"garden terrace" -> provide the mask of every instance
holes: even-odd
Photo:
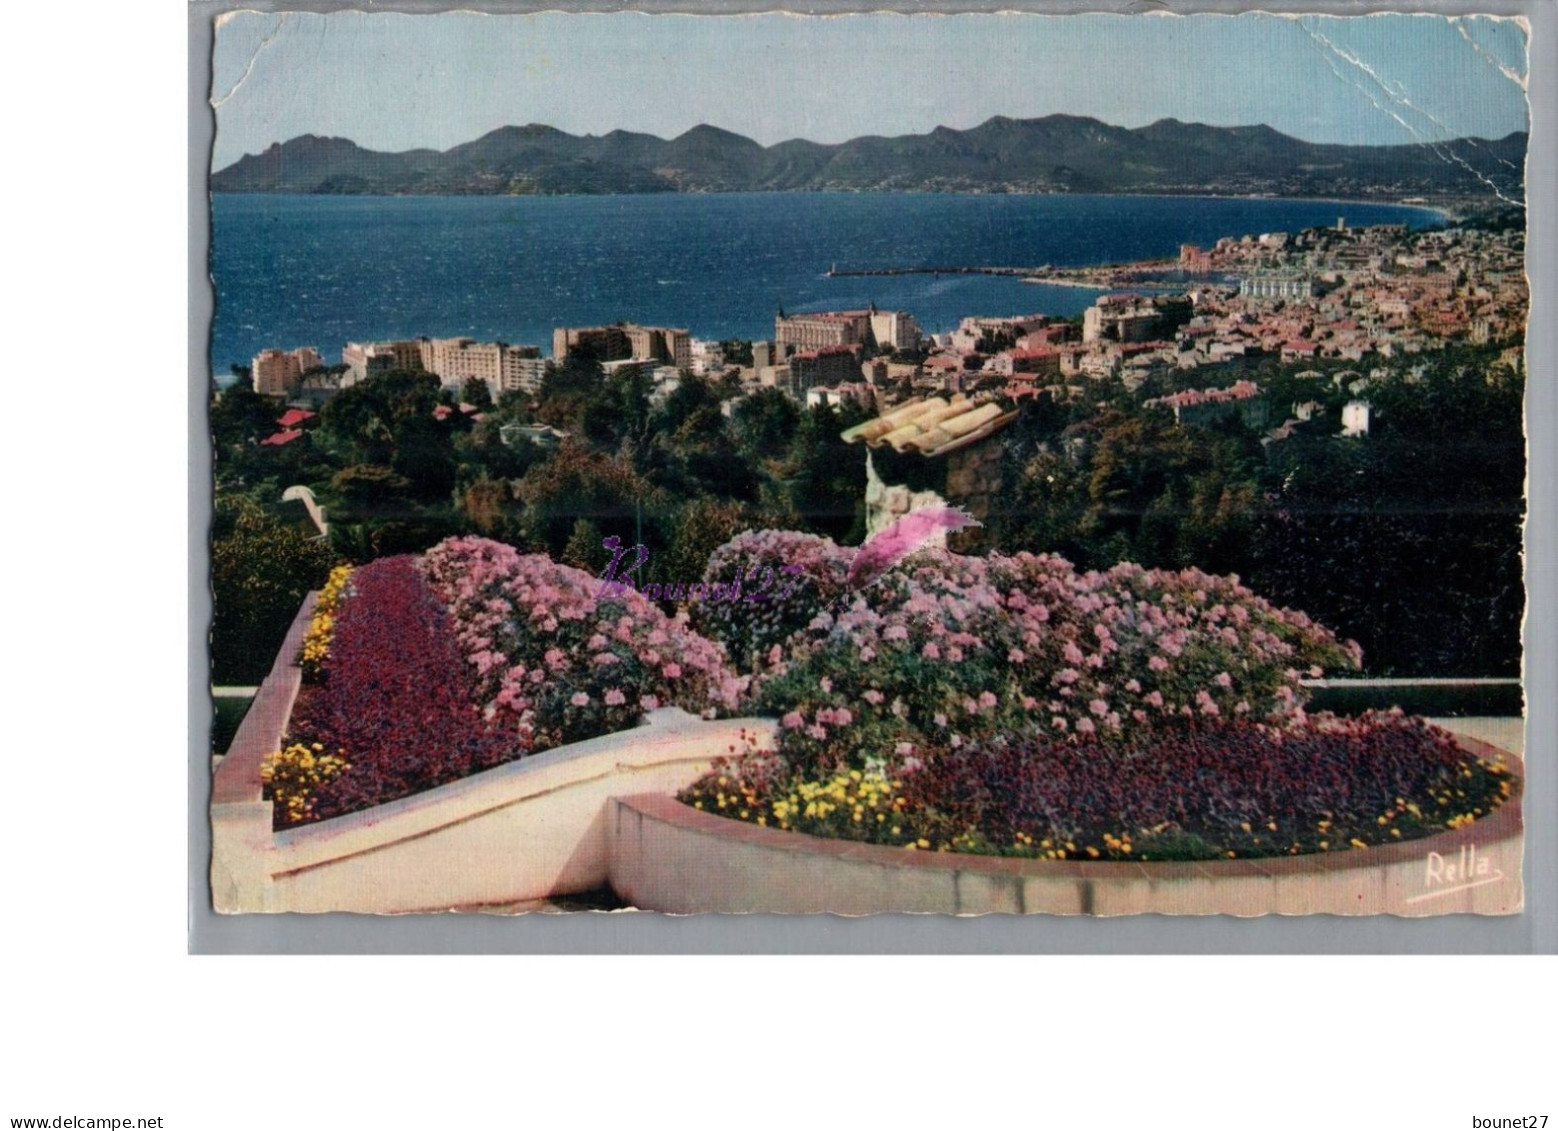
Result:
[[[902,849],[816,837],[719,817],[678,803],[674,797],[708,772],[717,758],[778,746],[782,728],[778,719],[700,720],[685,712],[656,708],[639,724],[564,745],[359,811],[277,831],[260,770],[266,756],[281,748],[302,678],[298,660],[315,601],[311,594],[298,612],[271,673],[261,687],[213,781],[213,894],[219,911],[402,911],[493,907],[610,887],[634,907],[667,911],[1024,912],[1113,914],[1141,911],[1250,914],[1320,912],[1420,915],[1449,911],[1509,913],[1521,908],[1519,767],[1509,760],[1511,797],[1493,813],[1459,829],[1414,841],[1289,858],[1162,862],[1015,859]],[[1493,761],[1498,751],[1461,736],[1464,749]]]

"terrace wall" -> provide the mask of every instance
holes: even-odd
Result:
[[[1460,830],[1401,844],[1290,858],[1173,863],[1040,861],[922,852],[829,839],[766,828],[698,811],[664,795],[646,794],[616,799],[610,821],[611,886],[630,905],[675,913],[752,912],[870,914],[896,911],[951,914],[1026,913],[1113,915],[1141,913],[1254,915],[1319,913],[1424,916],[1455,912],[1514,914],[1523,908],[1520,798],[1518,793],[1490,816]],[[1500,752],[1464,737],[1462,743],[1485,758]]]

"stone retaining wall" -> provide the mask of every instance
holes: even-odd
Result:
[[[1416,841],[1302,857],[1186,863],[1042,861],[910,851],[775,830],[695,810],[661,794],[617,798],[609,824],[612,888],[632,906],[672,912],[759,912],[869,914],[903,911],[953,914],[1024,913],[1115,915],[1139,913],[1260,915],[1321,913],[1423,916],[1455,912],[1514,914],[1523,908],[1520,796],[1518,792],[1495,813],[1463,829]],[[1484,757],[1501,753],[1468,738],[1462,744]]]

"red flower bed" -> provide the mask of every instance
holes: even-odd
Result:
[[[1156,859],[1267,856],[1338,850],[1419,837],[1458,827],[1488,813],[1509,795],[1509,773],[1468,754],[1445,731],[1397,714],[1373,714],[1354,719],[1320,719],[1285,731],[1231,722],[1188,732],[1164,732],[1138,747],[1023,739],[942,752],[901,777],[903,797],[944,842],[1024,855],[1055,851],[1074,858]]]
[[[413,557],[403,556],[376,560],[352,573],[352,593],[336,616],[324,684],[305,689],[293,714],[293,740],[320,743],[327,751],[342,751],[350,769],[321,785],[312,796],[309,819],[321,819],[372,806],[437,786],[519,757],[528,749],[524,737],[484,718],[474,694],[472,674],[458,647],[448,613],[430,590]]]

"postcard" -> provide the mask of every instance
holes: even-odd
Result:
[[[211,260],[211,902],[219,913],[593,912],[1006,915],[1512,915],[1522,911],[1524,387],[1528,25],[1518,18],[1431,15],[754,15],[234,12],[217,17],[212,65]]]

